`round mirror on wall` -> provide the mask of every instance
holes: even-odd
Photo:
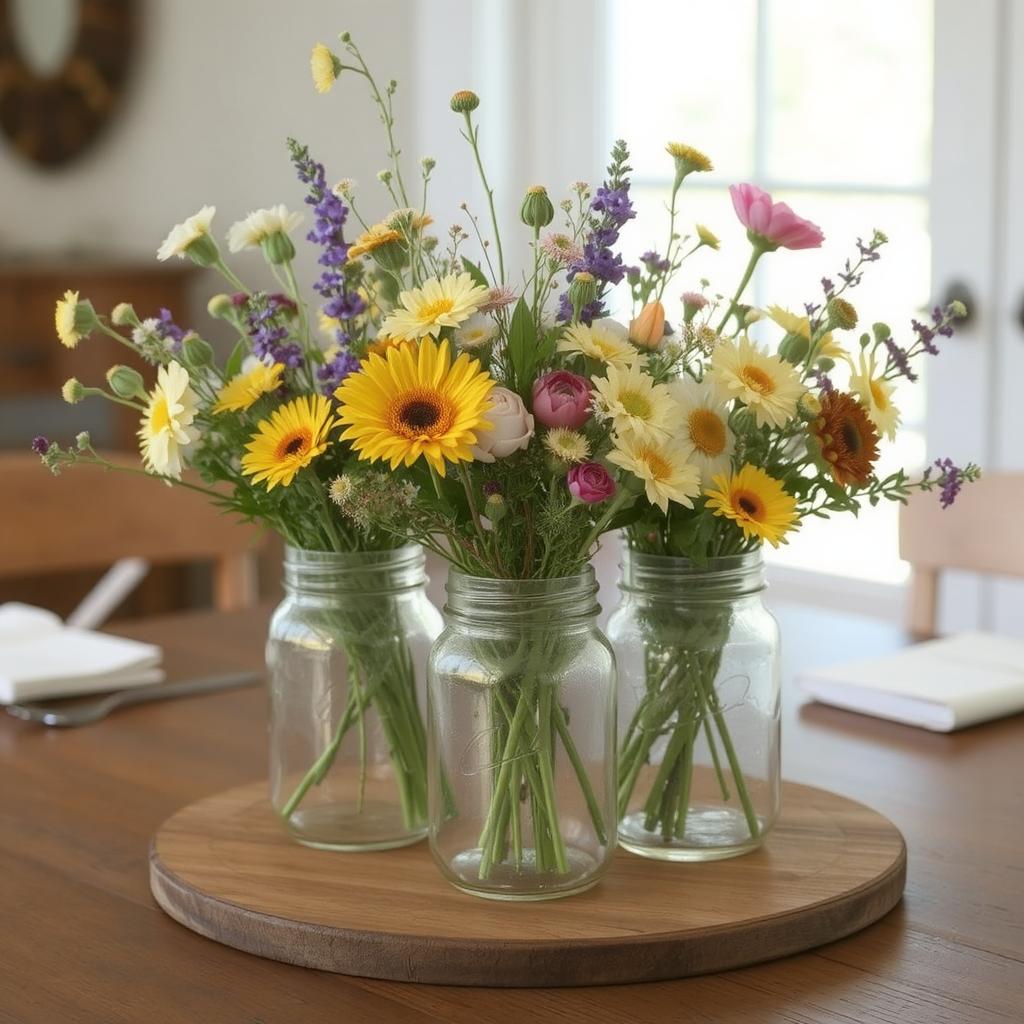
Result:
[[[126,79],[136,25],[137,0],[0,0],[0,130],[20,154],[37,165],[54,167],[65,164],[85,150],[107,124],[117,106]]]

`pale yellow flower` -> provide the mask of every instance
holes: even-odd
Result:
[[[700,468],[702,483],[706,488],[716,474],[728,474],[735,445],[735,437],[728,423],[728,408],[710,382],[698,382],[689,377],[673,381],[669,388],[678,409],[678,425],[672,433],[694,448],[690,459]]]
[[[868,357],[862,349],[859,358],[859,367],[853,367],[851,360],[850,391],[856,394],[878,432],[892,442],[895,438],[900,422],[900,411],[892,401],[895,386],[878,373],[874,353]]]
[[[578,321],[568,327],[557,345],[558,352],[578,353],[598,362],[624,369],[638,363],[642,365],[644,357],[628,339],[628,328],[609,318],[597,319],[590,325]]]
[[[209,236],[212,221],[216,208],[210,204],[202,207],[198,212],[173,227],[158,249],[157,258],[163,262],[173,256],[184,257],[189,247],[204,236]]]
[[[332,88],[341,70],[340,61],[327,46],[318,42],[312,49],[310,60],[310,69],[315,88],[318,93],[325,94]]]
[[[287,235],[302,223],[303,217],[301,213],[288,211],[284,205],[279,205],[251,212],[242,220],[232,225],[228,234],[228,245],[231,252],[235,253],[251,248],[258,248],[264,240],[275,234]]]
[[[614,437],[612,450],[608,455],[608,460],[631,473],[643,482],[647,499],[667,514],[669,501],[674,501],[689,508],[693,508],[693,501],[701,492],[701,476],[699,468],[690,460],[691,449],[679,440],[673,439],[639,438],[631,433]]]
[[[667,435],[671,423],[678,412],[667,385],[657,383],[635,363],[627,367],[607,366],[606,377],[592,377],[594,407],[598,414],[611,420],[614,430],[618,433],[631,432],[639,436]]]
[[[795,415],[798,401],[806,389],[794,367],[780,358],[765,353],[744,336],[739,341],[723,340],[716,346],[711,356],[711,366],[707,378],[717,390],[722,401],[739,399],[750,409],[758,426],[771,425],[780,428]]]
[[[166,367],[159,367],[156,387],[150,392],[148,404],[138,432],[143,460],[147,471],[180,480],[183,467],[183,451],[199,437],[199,430],[192,425],[198,409],[198,397],[191,387],[188,372],[178,362],[171,361]]]
[[[396,340],[409,340],[430,336],[437,337],[444,327],[458,327],[472,316],[487,299],[489,291],[486,287],[476,285],[468,273],[428,279],[422,287],[400,292],[399,304],[382,323],[380,332]]]

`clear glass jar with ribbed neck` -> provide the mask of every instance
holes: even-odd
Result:
[[[780,791],[778,627],[762,600],[765,578],[761,551],[712,559],[703,566],[681,558],[626,551],[620,581],[621,603],[609,621],[608,631],[619,665],[619,764],[618,811],[620,844],[634,853],[665,860],[698,861],[736,856],[758,848],[778,816]]]
[[[272,617],[266,651],[270,697],[270,799],[291,837],[307,846],[347,851],[383,849],[406,845],[424,837],[427,827],[425,668],[429,648],[442,629],[441,616],[427,598],[424,552],[413,545],[385,551],[341,553],[286,548],[284,566],[285,598]]]
[[[430,848],[443,874],[462,891],[501,900],[542,900],[570,895],[593,886],[606,870],[615,846],[615,665],[610,645],[596,625],[597,589],[592,568],[576,576],[547,580],[504,580],[470,577],[452,569],[447,583],[446,628],[431,652],[429,670]]]

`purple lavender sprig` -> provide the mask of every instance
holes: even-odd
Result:
[[[333,339],[339,350],[336,355],[317,370],[317,379],[325,394],[330,394],[347,374],[359,368],[358,360],[350,351],[351,321],[366,311],[366,302],[356,289],[361,273],[360,265],[348,263],[349,244],[345,239],[344,231],[349,209],[339,196],[327,185],[324,166],[311,158],[307,147],[290,138],[287,144],[299,179],[310,187],[304,203],[313,207],[314,223],[306,239],[323,248],[317,262],[324,268],[313,288],[325,299],[322,308],[325,315],[340,322]]]
[[[893,339],[887,325],[875,324],[876,340],[885,345],[887,352],[885,376],[890,377],[902,376],[912,382],[917,380],[917,376],[911,369],[911,360],[921,354],[938,355],[940,351],[937,342],[938,337],[953,337],[955,321],[965,316],[967,311],[962,302],[955,300],[944,307],[935,306],[931,313],[931,322],[927,324],[914,319],[910,322],[915,337],[908,349],[898,345]]]
[[[624,141],[618,140],[612,150],[612,158],[608,168],[608,177],[596,191],[590,203],[590,230],[584,238],[583,258],[570,265],[566,276],[569,282],[581,271],[590,272],[598,282],[598,296],[580,311],[580,319],[589,324],[595,319],[607,315],[602,296],[607,287],[621,282],[627,271],[621,256],[612,251],[623,225],[636,215],[629,196],[630,182],[627,175],[632,168],[628,164],[628,149]],[[571,321],[574,310],[567,290],[560,296],[558,318],[563,321]]]
[[[285,296],[258,292],[249,296],[245,307],[245,324],[252,341],[252,353],[262,360],[268,359],[294,370],[302,367],[305,361],[301,347],[296,343],[287,341],[291,333],[289,322],[295,315],[295,304]]]
[[[949,457],[937,459],[925,470],[919,485],[922,490],[929,491],[938,488],[940,505],[944,509],[951,507],[960,493],[965,483],[970,483],[979,479],[981,475],[980,467],[971,462],[960,468]]]

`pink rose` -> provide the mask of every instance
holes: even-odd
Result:
[[[740,221],[747,229],[752,242],[755,237],[772,249],[782,247],[790,249],[803,249],[820,247],[825,237],[818,226],[796,215],[785,202],[773,203],[771,195],[752,184],[730,185],[730,192],[735,211]]]
[[[539,422],[548,428],[561,427],[577,429],[583,426],[590,417],[589,406],[591,395],[591,386],[589,380],[567,371],[562,370],[549,373],[539,378],[534,382],[532,394],[533,412]]]
[[[477,440],[471,451],[475,459],[487,463],[492,463],[498,458],[504,458],[513,452],[527,447],[534,433],[534,417],[528,413],[522,400],[516,393],[496,385],[490,392],[491,409],[486,413],[486,420],[491,423],[491,428],[477,431]]]
[[[582,502],[593,504],[602,502],[613,496],[616,490],[616,483],[604,466],[595,462],[590,462],[571,467],[567,475],[567,485],[573,497]]]

